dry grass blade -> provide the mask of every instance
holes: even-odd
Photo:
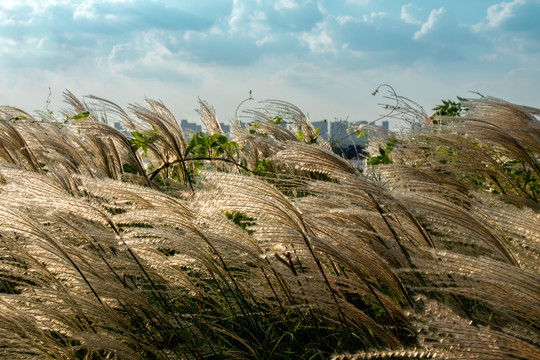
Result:
[[[413,270],[426,275],[429,280],[439,291],[457,294],[479,301],[487,303],[501,319],[507,317],[528,323],[534,327],[540,322],[540,286],[540,280],[537,273],[531,272],[506,263],[488,258],[476,258],[446,251],[429,250],[435,260],[414,259],[418,270]]]
[[[331,152],[319,147],[312,146],[299,142],[289,142],[284,145],[284,149],[279,151],[273,156],[270,159],[291,169],[301,172],[305,171],[318,173],[329,174],[342,172],[344,173],[355,174],[356,170],[348,161]]]
[[[128,130],[133,131],[139,128],[141,124],[137,124],[135,120],[121,107],[115,103],[109,100],[105,99],[92,95],[88,95],[85,97],[92,100],[88,105],[91,109],[90,114],[101,114],[101,118],[105,121],[102,122],[108,124],[106,123],[112,122],[111,116],[117,116],[121,122]]]
[[[0,144],[0,156],[3,161],[10,162],[24,167],[33,171],[39,171],[40,167],[36,158],[30,149],[24,136],[20,130],[24,131],[25,125],[24,123],[19,126],[9,121],[0,121],[0,131],[3,135]]]
[[[207,102],[202,100],[199,97],[199,105],[200,107],[197,111],[200,115],[203,122],[207,130],[209,135],[219,134],[223,135],[224,134],[220,124],[217,119],[216,113],[214,108],[210,106]]]
[[[465,104],[468,108],[467,112],[467,116],[474,119],[479,119],[493,124],[502,129],[524,146],[536,152],[540,152],[540,147],[538,140],[540,136],[540,126],[535,116],[540,113],[540,109],[531,107],[520,106],[494,98],[485,98],[483,99],[466,101]]]

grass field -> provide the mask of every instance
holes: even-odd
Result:
[[[0,107],[0,172],[0,357],[8,359],[228,359],[540,359],[540,139],[539,110],[488,98],[460,101],[460,116],[428,116],[407,100],[396,96],[392,114],[404,118],[413,125],[409,131],[370,138],[370,165],[360,169],[331,151],[331,144],[322,140],[302,111],[289,103],[273,100],[245,113],[249,123],[232,122],[233,136],[223,135],[211,106],[201,101],[201,115],[208,131],[187,141],[173,114],[160,102],[148,100],[146,106],[134,105],[125,110],[104,99],[89,97],[85,103],[66,91],[67,110],[61,114],[40,113],[31,115],[13,107]],[[128,137],[104,123],[120,120],[133,136]]]

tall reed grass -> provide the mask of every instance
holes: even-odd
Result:
[[[85,103],[66,91],[65,99],[70,108],[59,117],[40,112],[34,116],[12,107],[0,107],[0,174],[0,357],[8,359],[46,358],[63,359],[204,359],[208,358],[285,359],[412,359],[540,359],[540,170],[539,165],[540,143],[539,110],[488,98],[467,101],[464,116],[428,118],[402,98],[395,98],[415,127],[404,134],[389,134],[395,141],[388,164],[359,169],[332,152],[299,108],[283,101],[270,101],[245,113],[250,123],[233,122],[233,138],[225,138],[212,108],[201,100],[201,113],[209,133],[190,146],[173,114],[160,102],[147,100],[147,106],[133,105],[127,111],[107,100],[90,96]],[[120,120],[134,136],[130,138],[106,124]],[[389,137],[371,141],[375,157],[384,149]],[[282,120],[291,125],[289,130],[277,124]]]

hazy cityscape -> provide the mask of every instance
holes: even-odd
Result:
[[[319,129],[318,136],[332,145],[334,152],[348,159],[366,158],[366,154],[364,150],[368,144],[370,137],[374,135],[381,136],[387,136],[389,132],[389,121],[382,121],[380,126],[376,125],[371,125],[371,130],[366,131],[364,136],[358,136],[355,130],[363,126],[368,125],[368,121],[358,121],[338,120],[330,121],[324,120],[311,123],[315,129]],[[187,141],[191,139],[193,135],[202,132],[206,133],[202,125],[184,119],[180,119],[180,125]],[[221,128],[226,136],[230,138],[232,136],[230,125],[220,122]],[[123,128],[121,123],[115,122],[112,127],[122,132],[128,137],[132,135]],[[287,123],[282,123],[282,127],[287,127]],[[373,130],[379,131],[379,134],[374,134]]]

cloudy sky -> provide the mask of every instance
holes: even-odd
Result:
[[[491,1],[487,0],[419,1],[330,0],[0,0],[0,104],[20,107],[27,111],[44,109],[51,89],[49,110],[63,108],[62,93],[65,88],[80,96],[91,94],[107,98],[123,106],[129,103],[142,103],[145,97],[161,100],[180,118],[196,119],[197,96],[216,107],[219,119],[226,122],[233,117],[237,105],[252,91],[256,100],[279,99],[292,102],[308,113],[312,121],[347,117],[351,120],[372,120],[384,111],[378,104],[384,99],[370,95],[379,84],[389,83],[399,94],[415,100],[429,110],[443,99],[472,95],[471,90],[531,106],[540,107],[540,0]]]

